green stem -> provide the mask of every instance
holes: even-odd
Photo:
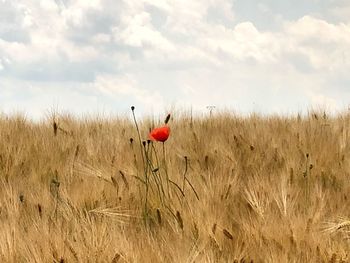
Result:
[[[163,160],[164,168],[166,176],[166,181],[167,187],[168,197],[170,200],[170,194],[169,181],[169,177],[167,169],[166,158],[165,146],[165,142],[162,142],[163,156]]]

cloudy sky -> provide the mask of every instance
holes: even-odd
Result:
[[[345,109],[350,101],[350,0],[122,0],[0,0],[0,112],[25,111],[29,116],[40,117],[52,108],[78,113],[106,112],[124,113],[134,104],[140,111],[156,113],[175,108],[191,107],[205,111],[207,105],[214,105],[220,108],[226,107],[241,112],[257,111],[267,113],[293,112],[306,109],[312,106],[322,106],[332,109]]]

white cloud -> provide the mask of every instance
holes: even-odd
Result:
[[[329,109],[336,110],[340,110],[340,103],[335,99],[331,97],[321,94],[310,94],[312,105],[315,108]]]
[[[97,45],[103,44],[107,44],[110,43],[112,38],[111,37],[109,34],[99,33],[92,37],[92,42]]]
[[[229,55],[234,59],[241,61],[244,61],[248,59],[253,59],[259,62],[272,62],[276,60],[276,54],[279,42],[276,37],[268,33],[260,33],[251,22],[244,22],[236,25],[233,29],[229,29],[222,26],[215,27],[208,35],[203,38],[204,45],[207,44],[211,52],[223,52]]]
[[[116,43],[122,43],[129,46],[138,47],[147,49],[149,47],[161,50],[170,51],[174,49],[172,43],[163,36],[159,31],[155,30],[151,23],[151,18],[149,13],[145,12],[141,12],[132,16],[130,15],[124,15],[122,18],[122,25],[117,27],[113,29]]]
[[[150,93],[149,91],[142,89],[137,81],[131,76],[125,75],[121,76],[107,75],[101,75],[96,78],[96,80],[93,85],[96,89],[110,96],[115,97],[121,97],[125,98],[129,97],[133,98],[141,105],[146,109],[151,108],[155,110],[160,110],[164,108],[164,100],[162,96],[158,93]]]
[[[122,98],[126,102],[137,102],[147,107],[152,106],[160,108],[172,101],[205,106],[210,104],[237,105],[248,109],[253,102],[260,103],[276,104],[273,108],[281,108],[284,94],[288,94],[286,108],[301,101],[311,103],[324,100],[328,103],[341,97],[350,99],[350,95],[346,90],[350,81],[348,74],[350,67],[350,21],[330,22],[323,15],[307,14],[292,20],[275,11],[271,4],[258,5],[257,10],[279,17],[280,27],[262,30],[257,20],[238,20],[240,13],[237,2],[226,0],[132,0],[127,1],[99,0],[88,1],[80,0],[65,1],[61,0],[21,1],[0,1],[0,75],[12,81],[0,81],[0,85],[14,88],[9,83],[17,83],[23,91],[45,84],[53,89],[70,89],[75,92],[95,92],[103,97]],[[341,19],[340,10],[333,7],[329,9]],[[57,91],[50,94],[57,97]],[[330,11],[325,9],[324,15]]]
[[[285,29],[285,34],[289,44],[289,48],[295,52],[307,56],[315,69],[325,69],[332,70],[341,68],[345,66],[350,66],[350,62],[347,60],[348,52],[350,45],[350,24],[346,24],[342,23],[338,24],[332,24],[325,21],[308,16],[306,16],[293,23],[287,23]]]
[[[330,9],[330,13],[337,18],[337,19],[346,23],[350,23],[350,15],[349,17],[350,11],[350,5],[348,1],[344,1],[343,5],[338,5]]]

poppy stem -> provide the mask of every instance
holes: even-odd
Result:
[[[163,156],[163,160],[164,168],[166,176],[167,190],[168,194],[168,198],[170,199],[170,195],[169,182],[169,177],[167,169],[166,156],[165,146],[165,142],[162,142]]]
[[[147,163],[143,166],[145,166],[144,172],[146,185],[144,186],[146,186],[145,207],[145,212],[147,216],[148,214],[148,209],[147,207],[148,203],[149,187],[150,186],[148,172],[148,168],[149,166],[147,161],[148,159],[145,148],[145,144],[144,146],[144,152],[146,160]]]
[[[143,167],[145,168],[145,162],[143,154],[143,150],[141,149],[143,149],[141,137],[140,131],[138,125],[134,111],[134,107],[132,107],[132,113],[134,121],[134,122],[138,135],[139,142],[140,146],[140,150],[143,163]]]
[[[147,173],[147,168],[145,162],[145,158],[143,152],[143,146],[141,138],[141,136],[138,124],[136,119],[135,112],[134,113],[135,107],[133,106],[131,107],[134,123],[137,131],[140,147],[140,152],[141,154],[144,171],[146,192],[145,201],[145,212],[146,220],[147,222],[148,212],[148,193],[149,183]]]
[[[151,176],[152,174],[157,188],[160,200],[163,204],[163,200],[160,185],[161,185],[158,180],[159,179],[157,176],[157,170],[156,172],[152,161],[152,150],[149,154],[149,146],[148,144],[148,149],[144,148],[146,160],[146,163],[147,161],[145,173],[147,174],[148,183],[151,188],[152,192],[153,191],[151,183]],[[148,192],[147,190],[146,194],[148,197]],[[164,189],[163,192],[164,194]]]
[[[163,197],[162,199],[164,203],[164,199],[165,193],[163,182],[161,169],[159,169],[160,165],[158,155],[156,148],[157,147],[155,147],[153,142],[151,142],[151,146],[153,151],[154,151],[154,154],[156,162],[157,172],[154,173],[154,175],[158,178],[159,182],[162,191]],[[157,174],[158,172],[158,176]],[[151,152],[152,154],[152,151]]]

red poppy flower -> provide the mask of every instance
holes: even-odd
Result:
[[[161,126],[163,127],[155,128],[151,131],[149,135],[150,139],[154,141],[165,142],[168,138],[170,134],[170,128],[167,126]]]

